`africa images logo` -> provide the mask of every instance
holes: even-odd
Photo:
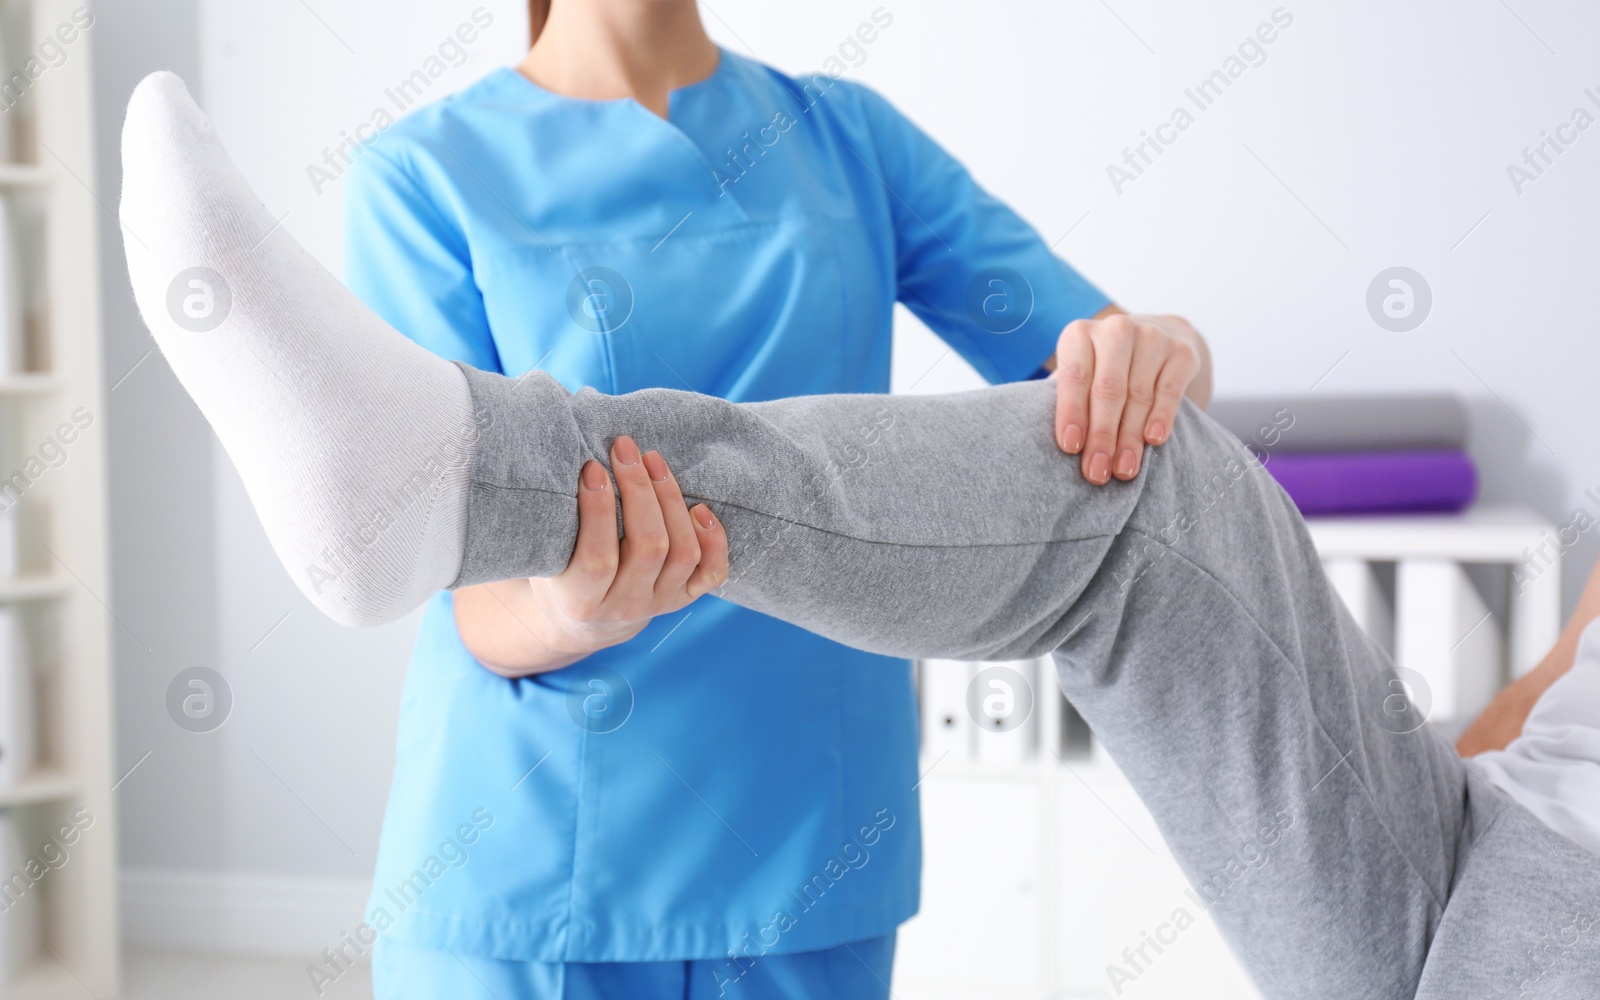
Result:
[[[1397,266],[1385,269],[1373,278],[1367,289],[1366,302],[1369,315],[1380,328],[1395,333],[1409,332],[1420,327],[1430,314],[1432,305],[1431,289],[1425,278],[1412,268]]]
[[[582,270],[569,284],[566,296],[567,309],[574,323],[591,333],[617,332],[627,322],[633,312],[634,298],[632,287],[623,275],[609,267],[597,266]]]
[[[181,728],[193,733],[208,733],[220,728],[230,715],[233,702],[231,687],[221,674],[209,668],[197,666],[181,671],[170,681],[166,695],[166,706],[170,717]]]
[[[569,715],[580,728],[595,734],[610,733],[622,727],[631,716],[634,705],[633,689],[625,677],[609,667],[589,667],[568,691],[566,702]]]
[[[230,286],[217,271],[205,266],[194,266],[186,269],[174,277],[168,287],[166,298],[167,311],[175,323],[183,329],[197,333],[211,332],[221,326],[231,311],[232,300]]]

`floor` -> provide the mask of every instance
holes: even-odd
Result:
[[[318,996],[332,1000],[371,1000],[370,965],[362,962],[332,983],[319,979],[321,993],[308,972],[309,961],[253,957],[236,957],[140,950],[125,954],[123,1000],[303,1000]]]
[[[307,1000],[316,996],[329,1000],[371,1000],[370,968],[365,962],[357,965],[333,982],[323,979],[314,983],[308,969],[312,959],[299,960],[144,950],[133,950],[124,954],[123,991],[117,1000]],[[63,973],[43,976],[0,990],[0,1000],[99,1000],[75,976]]]
[[[313,996],[329,1000],[371,1000],[370,966],[363,962],[332,983],[322,982],[320,994],[307,971],[311,960],[231,956],[140,949],[124,954],[124,989],[118,1000],[307,1000]],[[41,991],[0,990],[0,1000],[96,1000],[82,985],[66,978]],[[918,1000],[917,994],[895,990],[896,1000]]]

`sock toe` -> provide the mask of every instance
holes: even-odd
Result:
[[[208,126],[206,120],[181,77],[170,71],[163,70],[150,73],[137,84],[130,95],[126,121],[145,127],[151,123],[184,124],[191,128]]]
[[[228,155],[208,118],[196,104],[182,79],[169,71],[150,74],[137,85],[129,101],[122,134],[122,194],[119,212],[128,249],[175,271],[199,265],[211,265],[230,254],[253,248],[274,223]]]
[[[184,153],[204,142],[211,126],[193,100],[181,78],[167,70],[148,75],[135,87],[128,104],[122,132],[123,196],[120,213],[124,222],[149,221],[158,214],[146,199],[130,199],[125,195],[130,187],[155,194],[183,168]]]

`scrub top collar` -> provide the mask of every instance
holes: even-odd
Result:
[[[554,92],[533,81],[513,67],[502,67],[494,72],[500,86],[508,94],[521,95],[540,105],[563,104],[596,108],[618,108],[630,114],[644,114],[659,121],[663,119],[630,96],[608,99],[581,98]],[[718,60],[711,73],[703,78],[672,90],[668,96],[668,112],[664,120],[671,124],[682,101],[692,99],[698,93],[710,91],[727,79],[733,57],[723,47],[717,46]]]
[[[655,149],[663,157],[660,166],[664,176],[677,177],[681,192],[688,206],[730,224],[745,224],[753,220],[738,196],[723,197],[724,187],[718,180],[717,165],[692,135],[700,122],[723,119],[727,113],[718,97],[733,98],[740,85],[731,81],[736,74],[747,74],[752,64],[718,46],[718,64],[707,77],[670,91],[667,118],[662,118],[631,97],[608,99],[579,98],[550,91],[511,67],[501,67],[487,78],[505,99],[530,114],[538,113],[574,127],[623,129],[636,134],[656,133],[663,144]]]

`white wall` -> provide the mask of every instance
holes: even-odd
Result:
[[[219,669],[237,681],[237,724],[223,749],[225,771],[240,780],[229,788],[224,816],[232,838],[232,867],[291,875],[370,876],[390,776],[399,690],[419,615],[381,629],[358,632],[336,626],[313,611],[276,562],[229,460],[215,450],[219,573]],[[434,84],[430,98],[465,85],[525,51],[526,15],[504,0],[403,0],[380,3],[247,4],[201,0],[201,51],[205,102],[225,142],[258,192],[291,234],[335,271],[339,263],[340,184],[314,188],[305,169],[384,103],[383,91],[411,73],[480,4],[494,15],[494,23],[467,52],[467,61]],[[265,642],[255,645],[284,613],[290,614]]]
[[[226,864],[227,846],[219,821],[218,792],[227,779],[209,746],[174,726],[163,709],[167,681],[182,668],[215,664],[217,593],[211,432],[158,355],[132,304],[116,219],[109,209],[101,216],[101,270],[107,284],[104,297],[107,381],[117,387],[108,393],[113,593],[119,775],[150,755],[119,787],[125,855],[149,863],[215,866]],[[149,0],[143,3],[96,4],[92,33],[97,121],[97,178],[102,203],[115,207],[120,183],[118,144],[121,110],[135,81],[153,69],[167,67],[191,77],[199,71],[196,0]]]
[[[1454,390],[1471,398],[1486,499],[1523,501],[1560,520],[1600,481],[1600,446],[1590,385],[1600,364],[1600,342],[1586,327],[1599,310],[1600,128],[1585,131],[1543,177],[1516,194],[1505,170],[1529,146],[1600,92],[1600,10],[1577,3],[1337,4],[1285,3],[1294,25],[1139,178],[1117,194],[1105,172],[1280,5],[1275,2],[889,2],[894,19],[852,75],[879,88],[1023,213],[1080,268],[1132,309],[1182,311],[1211,337],[1223,393]],[[128,865],[359,878],[368,873],[391,766],[392,720],[413,621],[357,634],[320,621],[272,558],[225,455],[197,447],[205,432],[157,356],[113,396],[117,609],[161,647],[150,654],[119,637],[122,766],[158,749],[123,789]],[[322,0],[307,6],[140,0],[101,11],[102,184],[113,191],[114,105],[156,51],[203,79],[203,100],[249,179],[293,235],[330,266],[338,263],[338,185],[315,195],[305,170],[478,4],[473,0]],[[818,67],[878,4],[874,2],[722,0],[704,15],[718,41],[788,70]],[[158,696],[171,672],[200,662],[221,669],[236,687],[236,717],[209,738],[180,733],[165,720]],[[1434,290],[1433,315],[1411,334],[1384,333],[1365,312],[1366,286],[1379,270],[1400,263],[1422,272]],[[965,385],[971,373],[908,323],[896,361],[897,384],[924,391]],[[519,53],[523,25],[516,3],[485,0],[497,23],[445,83],[455,87]],[[107,307],[113,378],[144,349],[124,297],[112,294]],[[1569,603],[1598,547],[1591,534],[1568,555]]]

